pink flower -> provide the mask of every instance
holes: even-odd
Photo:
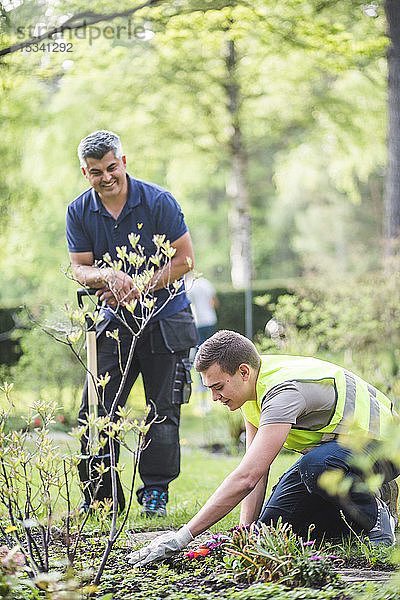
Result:
[[[20,552],[16,552],[14,555],[13,560],[14,564],[19,567],[20,566],[24,566],[25,564],[25,556]]]
[[[25,558],[23,554],[18,551],[18,547],[14,547],[11,551],[7,546],[4,545],[0,547],[0,563],[5,572],[11,573],[16,572],[20,566],[21,567],[25,565]]]
[[[303,542],[302,545],[305,546],[310,546],[314,545],[315,541],[316,540],[310,540],[312,541]]]
[[[217,534],[212,535],[210,539],[206,541],[203,545],[203,547],[208,548],[212,550],[216,548],[225,542],[231,541],[231,538],[223,534],[221,534],[217,533]]]
[[[185,554],[185,558],[189,559],[190,560],[196,558],[200,556],[206,556],[210,551],[210,549],[202,546],[197,550],[188,552],[189,553]]]
[[[318,560],[322,560],[324,556],[317,554],[315,555],[310,556],[310,560],[314,560],[312,561]]]

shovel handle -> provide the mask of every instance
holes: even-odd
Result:
[[[81,288],[77,290],[77,297],[78,305],[81,309],[83,306],[83,297],[88,296],[93,296],[97,294],[98,289],[94,288]]]
[[[86,338],[87,354],[88,386],[88,406],[89,418],[92,414],[95,419],[98,415],[98,396],[96,384],[98,375],[97,364],[97,352],[96,333],[94,329],[87,331]],[[89,442],[92,448],[94,443],[97,442],[97,431],[90,418],[89,429]]]
[[[95,296],[98,290],[95,288],[81,288],[77,290],[77,294],[78,306],[83,309],[83,297],[88,296]],[[85,315],[86,328],[87,332],[95,330],[95,324],[92,318],[89,314]],[[99,297],[95,310],[98,311],[101,307],[101,302]]]
[[[94,322],[90,316],[86,314],[85,318],[86,324],[86,335],[88,383],[88,408],[89,418],[92,414],[96,419],[98,415],[98,398],[96,386],[97,376],[97,357],[96,334]],[[77,290],[77,299],[79,308],[83,308],[83,298],[87,296],[96,296],[97,288],[81,288]],[[89,449],[93,449],[93,444],[97,443],[97,432],[90,418],[89,431]],[[97,310],[101,304],[98,301]]]

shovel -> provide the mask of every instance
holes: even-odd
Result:
[[[90,315],[85,315],[86,329],[88,400],[88,410],[89,424],[87,454],[82,456],[78,464],[78,471],[80,480],[83,486],[85,504],[89,510],[94,500],[101,501],[112,498],[112,488],[110,462],[110,454],[102,452],[94,455],[93,448],[98,447],[98,433],[94,422],[98,416],[98,395],[96,387],[97,375],[97,349],[95,324]],[[122,512],[125,507],[125,498],[118,473],[116,472],[118,511]],[[79,307],[83,308],[83,296],[95,295],[98,290],[91,288],[77,289],[77,298]],[[108,470],[100,476],[98,469],[102,463]],[[97,303],[96,312],[101,307]]]

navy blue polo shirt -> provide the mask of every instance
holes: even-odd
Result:
[[[171,244],[187,232],[187,228],[182,211],[174,197],[166,190],[154,184],[136,179],[127,175],[128,183],[128,194],[127,201],[117,220],[105,209],[98,195],[92,187],[69,204],[66,217],[66,233],[69,252],[93,252],[94,260],[101,262],[107,252],[113,260],[117,258],[116,247],[127,246],[127,252],[134,251],[127,238],[131,232],[140,235],[140,243],[147,258],[156,253],[156,247],[152,240],[155,234],[164,234]],[[165,306],[152,320],[157,320],[174,314],[189,306],[189,300],[184,292],[170,299]],[[157,300],[157,307],[161,306],[168,298],[169,294],[167,289],[156,290],[154,295]],[[107,316],[111,317],[110,311]]]

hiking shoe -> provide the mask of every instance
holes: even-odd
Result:
[[[141,502],[143,506],[143,513],[149,517],[154,516],[158,516],[162,517],[166,516],[167,492],[156,489],[149,488],[144,490],[142,495]]]
[[[395,527],[399,524],[398,505],[399,487],[395,479],[388,482],[383,483],[380,489],[380,497],[387,506],[390,514],[393,518],[395,522]]]
[[[379,498],[377,498],[378,512],[376,524],[367,534],[370,545],[375,546],[381,545],[386,546],[392,546],[395,541],[395,533],[394,535],[395,525],[394,518],[392,517],[386,504]]]
[[[78,510],[78,514],[84,514],[88,513],[91,509],[86,501],[84,501],[79,505]]]

